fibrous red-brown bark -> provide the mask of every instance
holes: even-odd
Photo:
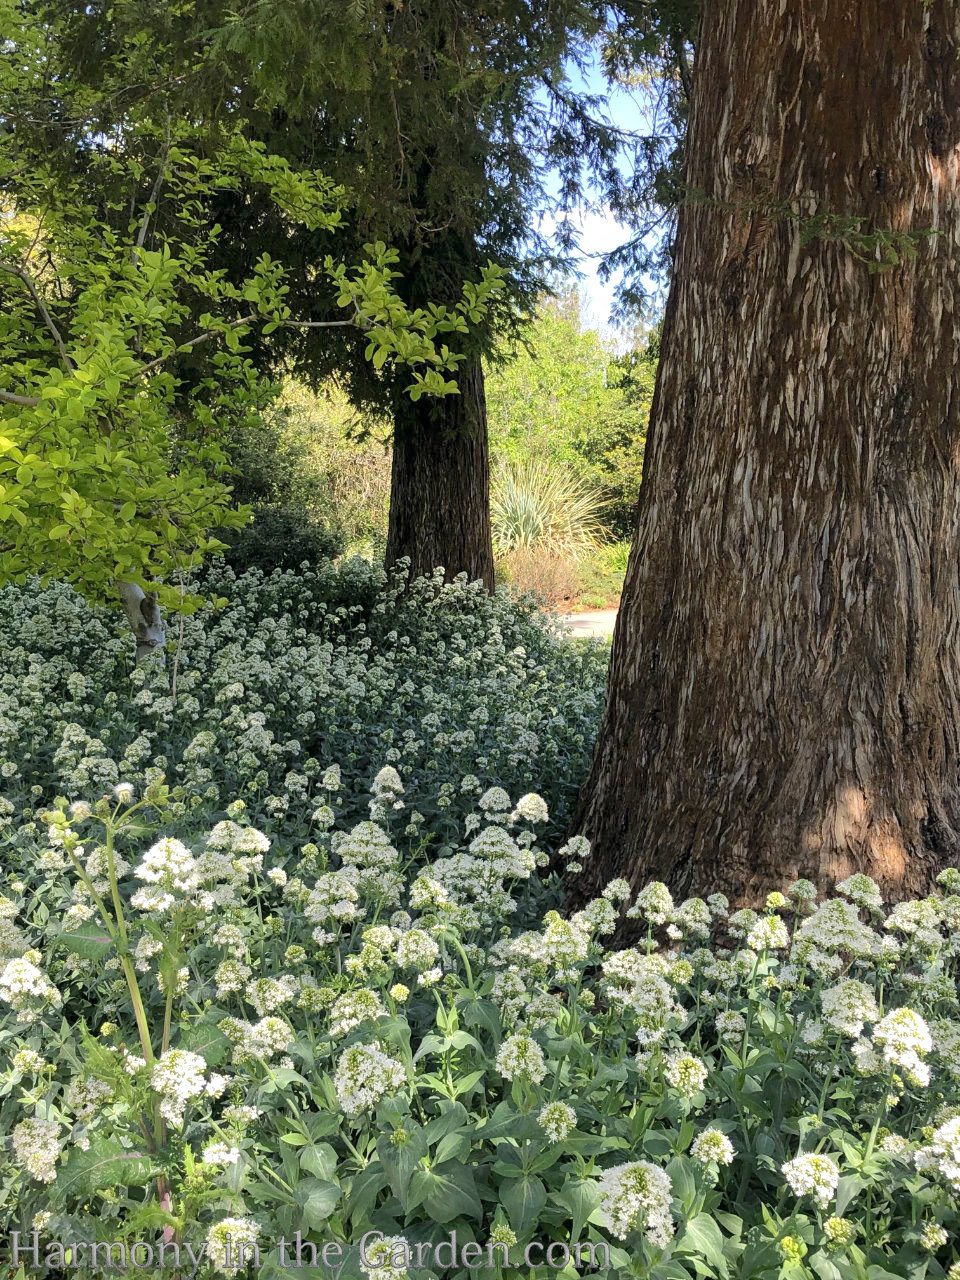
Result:
[[[402,399],[395,415],[388,536],[386,560],[389,567],[402,557],[410,558],[412,577],[431,574],[436,567],[443,567],[447,581],[464,571],[470,581],[481,579],[492,591],[494,579],[489,503],[489,454],[483,374],[479,357],[465,359],[457,375],[461,394],[439,398],[423,397],[415,402]]]
[[[743,904],[804,875],[826,886],[858,869],[875,877],[890,897],[917,894],[960,852],[960,269],[960,5],[940,0],[704,0],[688,145],[688,199],[683,207],[634,544],[614,643],[607,710],[575,825],[595,842],[588,889],[623,874],[636,886],[657,877],[681,895],[721,891]],[[821,214],[864,218],[861,231],[926,232],[914,260],[871,274]]]

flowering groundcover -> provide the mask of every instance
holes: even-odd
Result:
[[[240,1274],[236,1244],[260,1243],[265,1276],[510,1275],[501,1265],[437,1271],[416,1265],[418,1242],[504,1242],[520,1275],[581,1275],[576,1263],[522,1268],[527,1242],[606,1243],[611,1277],[818,1277],[824,1280],[957,1275],[960,1178],[960,1050],[956,982],[960,913],[960,873],[946,871],[935,896],[886,910],[872,881],[853,875],[825,902],[803,881],[772,895],[764,911],[731,913],[722,897],[675,903],[664,885],[649,884],[636,897],[618,880],[579,912],[565,912],[550,864],[595,722],[602,671],[596,651],[574,649],[520,607],[429,583],[402,595],[356,567],[314,574],[230,583],[233,605],[185,623],[175,702],[165,675],[126,672],[123,634],[63,588],[0,593],[5,768],[0,896],[0,1133],[0,1234],[40,1232],[42,1240],[204,1242],[199,1276]],[[286,1268],[270,1246],[296,1236],[345,1246],[334,1267]],[[635,947],[611,951],[609,938],[624,914],[641,933]],[[572,876],[591,852],[576,836],[558,851]],[[371,1231],[384,1237],[380,1251],[358,1246]]]

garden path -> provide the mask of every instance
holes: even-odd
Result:
[[[604,609],[606,610],[592,611],[564,615],[562,620],[564,625],[573,636],[578,638],[593,637],[612,637],[617,614],[617,609]]]

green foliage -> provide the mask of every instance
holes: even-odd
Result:
[[[209,788],[245,798],[258,823],[306,840],[295,806],[288,829],[282,808],[269,815],[290,771],[301,772],[304,760],[339,758],[355,777],[346,799],[352,819],[364,816],[363,781],[386,763],[403,762],[410,806],[440,819],[433,794],[438,784],[448,791],[451,814],[473,801],[458,790],[463,775],[543,792],[561,826],[567,819],[587,765],[602,693],[604,669],[600,658],[572,655],[563,633],[556,633],[531,605],[516,606],[502,592],[493,597],[475,585],[388,580],[382,569],[357,559],[268,575],[253,571],[241,577],[212,560],[203,579],[202,594],[231,601],[220,610],[207,605],[185,620],[166,673],[129,670],[130,652],[122,624],[110,611],[91,607],[63,584],[0,590],[0,715],[18,727],[0,738],[0,794],[24,796],[39,785],[46,805],[59,793],[73,800],[124,777],[143,787],[157,767],[167,770],[185,818],[211,800]],[[451,739],[448,725],[462,725]]]
[[[684,180],[684,155],[701,0],[652,0],[648,3],[614,9],[602,48],[602,60],[609,82],[627,86],[644,100],[649,129],[633,139],[627,182],[613,176],[606,189],[609,208],[633,233],[604,259],[601,267],[605,279],[621,275],[616,310],[622,320],[651,315],[651,293],[662,291],[671,274],[677,212],[686,195]]]
[[[657,360],[647,345],[621,357],[593,330],[583,330],[578,296],[569,290],[543,307],[527,332],[525,342],[487,372],[487,399],[493,462],[515,464],[529,457],[547,458],[604,493],[608,501],[604,519],[612,530],[621,535],[630,527],[639,490],[646,430]]]
[[[354,410],[341,382],[329,379],[315,392],[289,381],[265,418],[264,427],[277,436],[281,473],[293,467],[288,500],[303,504],[315,518],[340,530],[348,548],[362,552],[369,558],[382,559],[386,540],[391,477],[390,424],[386,418]]]
[[[605,7],[580,0],[449,7],[416,0],[383,6],[320,0],[306,8],[273,0],[242,11],[218,2],[172,16],[162,7],[130,0],[122,6],[92,6],[61,19],[71,81],[95,97],[104,131],[116,128],[129,84],[147,85],[141,104],[155,119],[189,117],[213,138],[227,121],[242,120],[247,133],[300,169],[307,157],[350,191],[351,211],[338,252],[348,259],[361,257],[360,245],[377,240],[398,245],[403,281],[398,290],[412,311],[433,301],[456,306],[465,280],[478,283],[488,258],[505,270],[507,287],[484,317],[453,343],[458,354],[490,345],[542,285],[542,272],[566,249],[539,234],[537,212],[558,205],[553,174],[561,172],[561,205],[576,204],[587,168],[622,186],[615,158],[627,141],[603,116],[600,98],[576,94],[568,69],[592,61],[592,43],[604,29]],[[290,269],[291,300],[298,314],[322,321],[332,316],[329,300],[313,288],[313,272],[329,250],[329,235],[295,229],[254,192],[245,201],[212,200],[210,216],[224,228],[216,261],[234,279],[250,253],[264,251]],[[252,357],[258,368],[276,370],[288,359],[316,385],[331,372],[348,372],[349,389],[392,408],[398,380],[371,372],[352,333],[344,331],[327,342],[308,329],[284,329],[271,344],[253,344]]]
[[[610,1280],[882,1280],[886,1276],[942,1280],[957,1259],[960,1048],[956,978],[960,872],[945,871],[936,894],[886,910],[872,881],[854,875],[822,904],[804,881],[771,896],[762,912],[730,912],[721,896],[675,903],[664,885],[613,882],[580,912],[561,913],[550,858],[575,882],[590,846],[576,837],[558,849],[600,705],[601,646],[573,647],[524,609],[461,583],[386,590],[370,566],[248,577],[223,615],[185,619],[178,698],[141,667],[128,683],[112,619],[62,586],[0,592],[0,779],[0,1128],[12,1138],[0,1154],[0,1229],[41,1232],[41,1259],[50,1240],[157,1244],[163,1231],[207,1249],[197,1280],[225,1273],[217,1232],[257,1235],[267,1276],[293,1276],[278,1256],[280,1236],[341,1245],[339,1275],[356,1278],[371,1231],[415,1245],[504,1239],[514,1271],[528,1244],[596,1247]],[[449,1266],[430,1252],[409,1270],[418,1280],[471,1275],[460,1252]],[[609,947],[618,920],[639,935],[633,947]],[[103,1271],[89,1257],[71,1269],[83,1280]],[[537,1254],[525,1269],[541,1280],[553,1273]]]
[[[559,553],[542,544],[519,546],[508,552],[499,554],[495,561],[496,583],[506,585],[516,597],[531,596],[540,606],[561,607],[579,598],[582,586],[581,565],[586,556],[576,559],[570,554]]]
[[[223,534],[225,549],[221,554],[226,565],[239,574],[254,568],[266,571],[297,569],[304,561],[312,565],[321,560],[339,555],[345,550],[345,540],[339,530],[313,517],[307,508],[265,505],[255,509],[252,521],[242,529]]]
[[[589,608],[603,608],[618,600],[621,594],[626,573],[631,543],[625,540],[602,546],[583,557],[580,564],[579,603]]]
[[[933,228],[910,231],[871,227],[869,218],[824,212],[812,215],[801,215],[794,212],[789,214],[799,227],[801,243],[808,244],[814,241],[827,241],[841,244],[873,273],[897,267],[903,262],[915,260],[921,245],[939,233]]]
[[[181,591],[164,580],[195,565],[219,546],[214,531],[243,525],[248,513],[235,509],[225,476],[227,439],[263,407],[271,393],[248,358],[245,340],[254,328],[264,335],[303,323],[290,310],[285,269],[265,252],[233,281],[212,265],[222,228],[207,223],[209,200],[256,189],[284,221],[332,235],[341,223],[343,193],[320,173],[299,169],[233,130],[208,154],[184,125],[157,130],[149,115],[129,113],[121,130],[95,143],[87,137],[83,177],[65,177],[57,168],[58,155],[31,154],[17,135],[0,133],[0,191],[7,191],[0,239],[0,524],[0,580],[22,581],[35,571],[74,581],[99,598],[111,595],[116,579],[133,580],[171,605],[181,603]],[[454,304],[406,308],[395,292],[397,253],[378,242],[365,245],[366,259],[350,268],[327,255],[321,280],[350,318],[329,322],[364,333],[371,362],[409,368],[408,394],[446,395],[457,391],[448,375],[460,359],[445,343],[479,320],[503,281],[493,267]],[[0,107],[13,112],[20,97],[31,98],[50,69],[35,47],[49,44],[54,65],[61,50],[19,9],[13,47],[23,56],[0,63]],[[211,352],[202,371],[186,381],[179,375],[181,362],[200,348]],[[158,203],[176,207],[175,235],[158,227]],[[78,111],[90,105],[79,90],[69,105]]]

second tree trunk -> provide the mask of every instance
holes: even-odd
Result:
[[[401,397],[395,416],[387,556],[388,567],[404,556],[411,560],[411,577],[429,574],[438,567],[444,568],[446,581],[464,572],[470,581],[481,579],[490,591],[493,587],[494,575],[489,506],[489,458],[483,372],[479,357],[465,359],[457,376],[461,394],[439,398],[423,397],[415,403]]]

